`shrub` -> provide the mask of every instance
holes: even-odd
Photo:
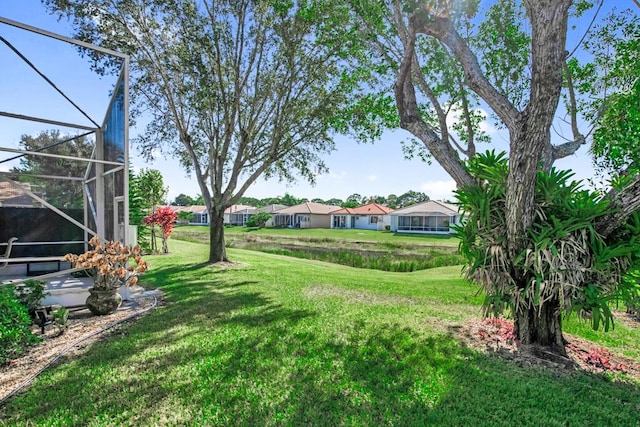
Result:
[[[261,228],[265,227],[266,223],[271,217],[271,215],[265,212],[260,212],[253,215],[247,220],[246,225],[248,227],[257,227]]]
[[[14,292],[18,300],[27,310],[30,316],[31,316],[40,305],[42,300],[48,293],[44,291],[46,283],[42,281],[32,279],[28,279],[21,285],[15,287]]]
[[[31,322],[26,309],[20,302],[15,295],[13,286],[0,286],[0,365],[4,364],[9,360],[21,354],[29,346],[36,343],[40,340],[33,335],[30,328]]]
[[[69,310],[64,307],[59,307],[56,311],[52,313],[55,325],[57,325],[61,333],[68,328],[68,320]]]
[[[187,223],[191,222],[194,218],[194,214],[191,212],[185,211],[181,211],[177,213],[177,219],[182,223]]]

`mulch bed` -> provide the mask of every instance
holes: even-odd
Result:
[[[33,333],[42,338],[42,342],[30,348],[20,357],[11,361],[0,367],[0,401],[15,389],[29,379],[57,357],[60,352],[71,347],[64,357],[75,357],[81,354],[83,350],[106,333],[111,333],[119,328],[120,324],[101,333],[95,333],[137,313],[142,313],[154,304],[154,296],[148,297],[138,298],[134,301],[125,301],[115,313],[105,316],[95,316],[85,308],[81,309],[70,310],[66,329],[62,329],[56,325],[45,326],[45,335],[41,335],[39,327],[33,326]]]
[[[518,351],[518,345],[515,339],[513,323],[505,319],[493,318],[489,319],[475,320],[459,328],[455,328],[455,332],[458,337],[465,345],[512,360],[523,365],[534,365],[547,366],[551,368],[563,368],[569,371],[580,370],[595,373],[624,374],[640,381],[640,365],[637,360],[613,353],[597,344],[582,338],[576,337],[565,333],[564,337],[566,341],[567,358],[549,354],[535,355]],[[633,326],[638,327],[638,323],[626,318],[625,313],[619,313],[616,317],[624,322],[635,322]]]

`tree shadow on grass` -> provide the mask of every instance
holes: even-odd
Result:
[[[108,425],[413,425],[637,425],[640,396],[637,385],[611,382],[604,377],[521,366],[462,347],[451,334],[429,336],[409,328],[370,319],[339,327],[330,320],[319,321],[312,311],[283,307],[263,295],[246,290],[251,281],[212,279],[203,274],[202,284],[174,285],[172,303],[129,327],[125,337],[93,346],[85,356],[46,374],[28,392],[12,400],[3,410],[7,426],[30,420],[33,424]],[[180,269],[171,267],[157,273],[172,278]]]
[[[229,361],[218,374],[226,379],[224,383],[199,396],[198,404],[211,411],[213,402],[221,403],[227,413],[227,418],[243,425],[264,425],[279,420],[288,425],[479,425],[632,425],[637,423],[637,412],[640,407],[640,394],[637,386],[629,383],[614,383],[604,377],[521,366],[464,348],[449,334],[425,337],[408,328],[395,325],[368,325],[359,321],[349,330],[331,340],[321,340],[314,333],[290,331],[285,337],[277,335],[256,337],[243,346],[223,349],[230,354]],[[250,378],[250,381],[240,381],[243,391],[236,390],[238,378]],[[281,377],[276,374],[284,366],[288,366],[286,375]],[[205,413],[201,421],[207,421],[213,413]]]
[[[207,343],[203,334],[201,344],[155,349],[156,355],[146,359],[144,366],[126,367],[136,360],[133,353],[116,366],[105,369],[99,365],[100,358],[121,350],[107,344],[73,366],[73,373],[50,375],[26,395],[12,403],[6,413],[13,417],[27,417],[35,423],[45,424],[69,416],[72,424],[97,423],[101,419],[112,425],[136,423],[140,424],[243,425],[516,425],[635,425],[640,404],[640,393],[635,385],[609,382],[606,378],[578,373],[560,375],[554,371],[520,366],[464,348],[450,334],[426,337],[406,327],[357,322],[345,330],[326,336],[295,321],[284,318],[259,327],[246,327],[245,335],[226,335]],[[111,379],[109,369],[124,370],[129,373]],[[69,390],[78,392],[78,399],[69,402]],[[57,390],[66,390],[59,397]]]
[[[170,282],[183,270],[179,267],[163,267],[154,272],[159,278],[170,278],[165,288],[170,298],[169,304],[154,311],[138,322],[132,324],[116,339],[108,338],[90,348],[86,354],[55,370],[46,372],[27,393],[12,399],[6,413],[10,420],[18,420],[17,416],[32,420],[42,420],[43,425],[62,417],[70,416],[74,423],[86,424],[82,417],[108,414],[109,419],[119,419],[119,408],[125,410],[131,405],[131,409],[152,416],[154,412],[163,410],[159,403],[164,399],[179,398],[179,394],[174,395],[182,380],[189,381],[189,375],[179,375],[181,380],[163,381],[167,375],[173,375],[185,365],[193,364],[214,354],[220,355],[213,339],[224,329],[233,328],[235,333],[246,328],[258,330],[269,327],[271,323],[292,325],[314,315],[312,311],[286,308],[257,292],[246,291],[246,287],[257,283],[252,281],[211,279],[211,275],[203,270],[202,281],[190,277],[189,284],[174,285]],[[70,398],[77,392],[79,399]]]

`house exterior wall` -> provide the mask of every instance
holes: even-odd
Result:
[[[353,225],[353,228],[358,229],[378,230],[379,215],[354,215],[350,221],[349,220],[349,225]]]
[[[327,228],[327,229],[331,227],[331,215],[327,214],[326,215],[316,214],[301,214],[296,216],[300,218],[300,228]]]
[[[393,217],[392,216],[387,214],[382,216],[382,222],[381,220],[378,224],[378,230],[386,230],[388,225],[390,228],[391,226],[391,221]]]
[[[392,217],[389,215],[360,215],[338,214],[336,215],[331,215],[330,226],[332,228],[338,228],[349,229],[353,228],[358,229],[380,230],[385,230],[387,225],[391,226]],[[378,221],[370,219],[372,217],[376,217]]]

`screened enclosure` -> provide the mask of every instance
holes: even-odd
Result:
[[[135,232],[129,228],[128,183],[129,160],[128,143],[128,66],[128,56],[77,40],[0,17],[0,89],[4,95],[0,99],[0,267],[13,264],[29,265],[45,262],[58,262],[68,252],[80,253],[85,250],[88,241],[94,234],[105,240],[117,240],[129,245],[135,241]],[[90,66],[96,59],[116,67],[118,73],[113,78],[96,74]]]

